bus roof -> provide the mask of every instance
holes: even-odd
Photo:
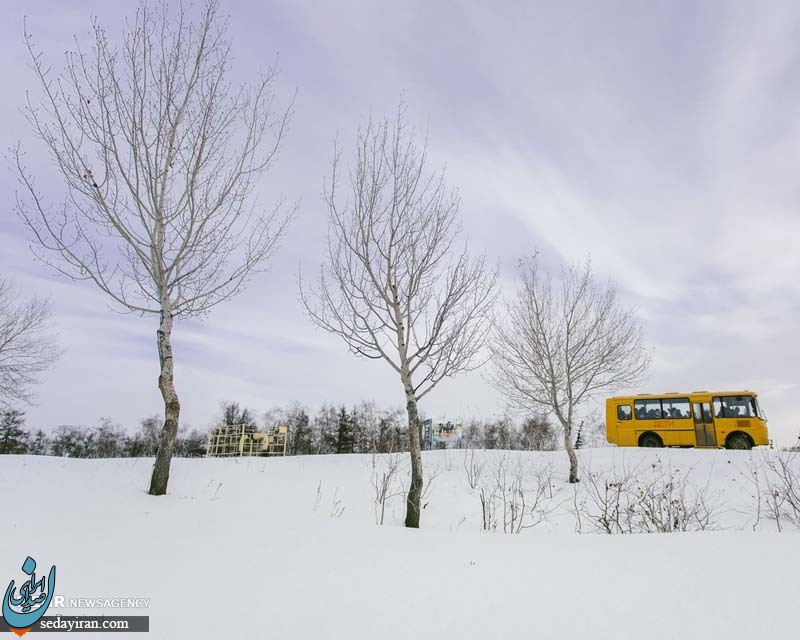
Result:
[[[698,390],[689,392],[671,392],[656,394],[640,394],[621,396],[616,396],[608,398],[608,400],[652,399],[663,398],[682,398],[699,395],[708,396],[757,396],[756,392],[747,390],[723,391]]]

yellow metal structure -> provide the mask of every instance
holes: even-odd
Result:
[[[606,434],[608,442],[621,446],[634,446],[657,447],[665,446],[749,449],[756,446],[769,444],[766,420],[758,402],[756,393],[749,391],[698,391],[689,393],[641,394],[634,396],[613,397],[606,400]]]
[[[288,428],[283,426],[274,427],[266,432],[257,431],[256,427],[252,425],[226,425],[214,428],[210,433],[207,450],[207,457],[258,456],[286,456]]]

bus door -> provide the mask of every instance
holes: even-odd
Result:
[[[693,413],[697,447],[716,447],[717,443],[711,403],[706,401],[693,403]]]

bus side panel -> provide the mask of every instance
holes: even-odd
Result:
[[[755,446],[770,445],[766,421],[760,419],[755,421],[754,422],[754,427],[750,434],[753,438]]]
[[[635,417],[630,420],[620,421],[618,424],[618,442],[619,446],[638,446],[638,437],[636,431],[637,430]]]
[[[616,410],[616,406],[614,402],[610,400],[606,400],[606,436],[607,442],[614,444],[618,444],[618,427]]]
[[[743,432],[749,435],[753,440],[754,446],[769,445],[769,439],[766,424],[763,420],[756,418],[749,418],[743,419],[716,417],[715,421],[717,440],[717,444],[721,447],[725,445],[726,439],[729,434],[735,432]]]
[[[619,446],[638,446],[638,437],[633,425],[633,421],[626,421],[624,428],[621,428],[619,432]]]
[[[684,419],[656,420],[654,426],[663,434],[662,438],[665,446],[696,446],[696,437],[694,427],[694,421],[690,418]]]

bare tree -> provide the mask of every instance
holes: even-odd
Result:
[[[402,486],[395,488],[395,480],[402,466],[401,456],[400,452],[391,452],[387,454],[379,455],[373,453],[371,462],[372,468],[371,483],[375,492],[374,501],[374,508],[376,524],[384,525],[386,504],[396,497],[402,497],[403,493]]]
[[[443,171],[427,171],[427,140],[420,146],[405,121],[405,106],[401,104],[394,120],[369,121],[358,130],[355,164],[349,168],[349,198],[339,197],[340,153],[336,149],[332,178],[325,191],[329,215],[328,254],[316,287],[309,291],[300,279],[300,296],[313,322],[343,339],[354,354],[387,362],[401,379],[408,417],[412,477],[407,498],[405,525],[419,527],[421,494],[423,489],[418,404],[443,379],[472,368],[489,330],[497,274],[483,255],[473,259],[466,248],[456,247],[460,232],[457,192],[446,187]]]
[[[272,86],[277,71],[269,67],[253,84],[235,88],[225,79],[231,65],[227,20],[218,14],[218,0],[207,0],[196,23],[181,6],[172,10],[166,1],[153,8],[143,1],[117,49],[97,21],[93,21],[91,49],[67,52],[64,72],[54,76],[26,31],[28,50],[44,96],[36,105],[29,96],[27,114],[35,135],[44,143],[66,186],[66,198],[59,208],[48,207],[18,147],[15,156],[23,196],[18,197],[18,211],[39,243],[38,258],[74,279],[92,281],[123,311],[159,317],[157,344],[160,363],[159,387],[165,406],[165,419],[149,491],[153,496],[166,493],[173,444],[178,428],[180,405],[173,381],[172,329],[174,319],[200,315],[240,292],[251,275],[265,267],[294,212],[279,205],[263,213],[252,198],[256,183],[276,158],[291,111],[274,112]]]
[[[535,256],[519,262],[516,292],[506,304],[504,320],[498,323],[492,344],[494,384],[513,405],[523,410],[542,410],[554,414],[563,429],[564,443],[570,462],[569,482],[578,482],[578,465],[572,442],[573,425],[580,405],[595,394],[632,384],[640,379],[649,365],[650,358],[643,345],[641,326],[632,312],[623,307],[613,284],[602,286],[596,282],[588,260],[582,267],[571,266],[562,268],[560,281],[554,285],[552,276],[541,268]]]
[[[533,451],[551,451],[557,449],[557,434],[555,429],[544,415],[534,415],[524,418],[520,430],[520,448],[524,450]]]
[[[255,427],[255,421],[254,412],[247,408],[241,407],[239,403],[235,401],[222,401],[220,404],[220,412],[216,421],[218,425],[236,426],[243,425],[250,425]]]
[[[800,471],[798,467],[798,457],[795,451],[774,453],[769,450],[764,456],[761,468],[761,481],[756,474],[758,467],[753,465],[754,480],[758,494],[757,499],[758,511],[759,515],[762,501],[766,508],[768,517],[775,520],[778,531],[783,531],[783,523],[788,522],[796,527],[800,527]]]
[[[29,387],[39,381],[39,376],[53,364],[61,354],[57,346],[52,326],[52,312],[48,300],[35,298],[25,301],[20,300],[21,293],[8,281],[0,279],[0,408],[9,408],[12,402],[30,402],[32,398]]]
[[[476,465],[472,460],[469,466],[465,465],[469,485],[474,490],[477,486],[481,507],[481,529],[487,531],[501,531],[505,533],[518,534],[524,529],[535,527],[545,521],[553,507],[550,503],[552,496],[552,463],[539,459],[532,460],[510,451],[490,452],[482,452],[482,462]],[[487,473],[483,475],[484,462],[487,467]]]
[[[716,520],[719,510],[718,496],[710,491],[709,483],[695,482],[692,477],[693,469],[681,471],[659,461],[654,464],[640,465],[628,469],[624,464],[621,470],[613,469],[602,472],[592,472],[590,468],[585,470],[585,499],[582,504],[576,505],[583,513],[573,512],[578,523],[585,518],[597,531],[610,534],[651,533],[667,533],[685,531],[703,531],[717,528]]]

